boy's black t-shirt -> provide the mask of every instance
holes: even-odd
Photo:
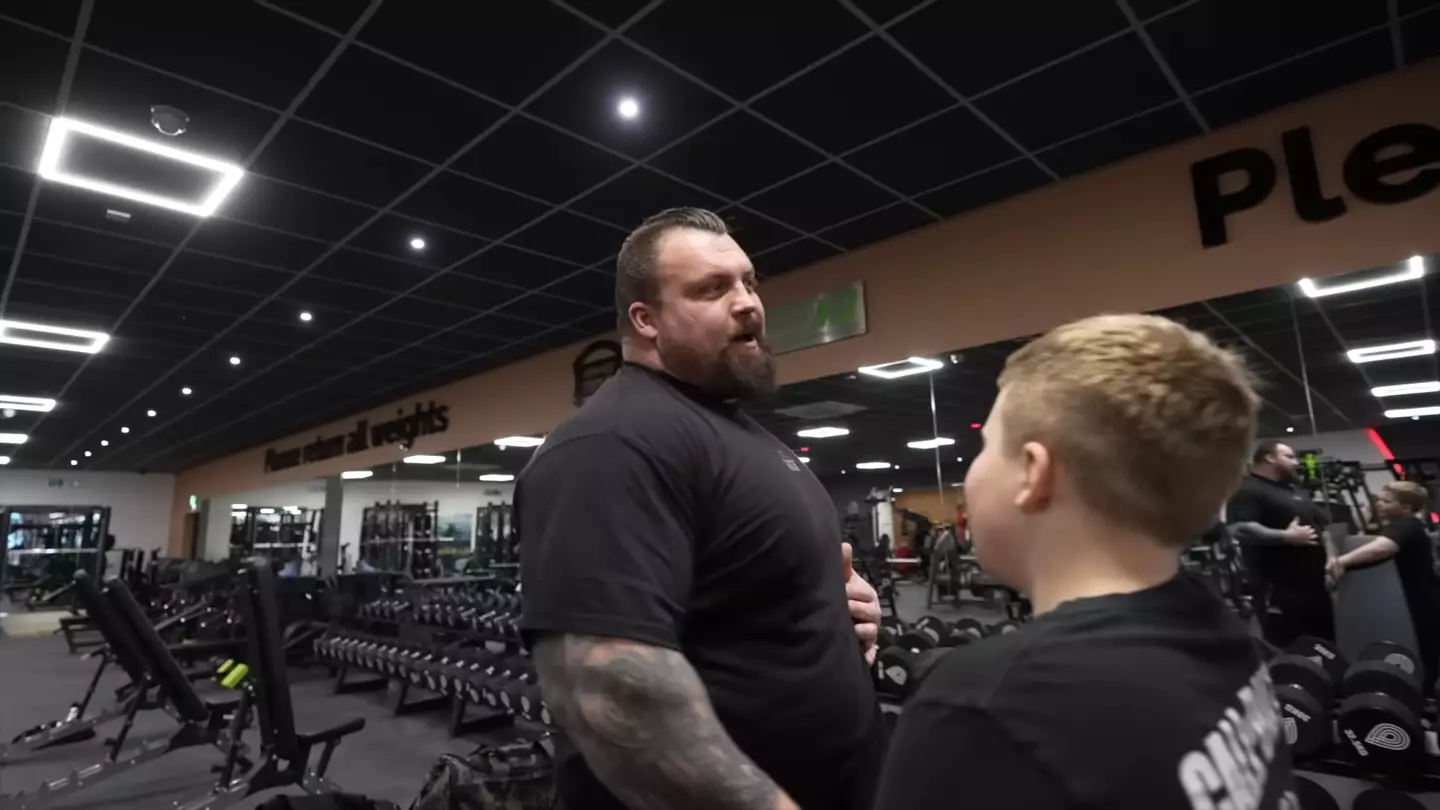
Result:
[[[839,515],[823,486],[786,446],[734,406],[660,373],[629,363],[597,391],[578,413],[551,433],[519,478],[516,495],[526,638],[555,633],[618,637],[679,650],[696,669],[727,732],[736,744],[804,808],[869,810],[883,757],[884,729],[870,673],[864,662],[845,598]],[[622,808],[573,750],[562,750],[559,785],[567,810]]]
[[[1435,572],[1435,565],[1430,539],[1422,522],[1417,517],[1405,517],[1390,521],[1385,526],[1381,534],[1394,541],[1398,547],[1394,560],[1412,618],[1417,625],[1424,623],[1434,626],[1440,618],[1440,581]]]
[[[1297,808],[1292,772],[1271,681],[1244,626],[1207,589],[1183,575],[1138,593],[1089,598],[1065,603],[1017,631],[953,650],[933,669],[903,712],[891,743],[876,810],[923,810],[955,807],[959,802],[992,809],[1045,810],[1080,807],[1113,810],[1148,810],[1241,807],[1272,810]]]

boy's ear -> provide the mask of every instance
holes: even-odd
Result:
[[[1024,443],[1020,450],[1023,480],[1015,498],[1015,505],[1023,511],[1031,512],[1045,510],[1053,496],[1056,471],[1053,454],[1043,445],[1033,441]]]

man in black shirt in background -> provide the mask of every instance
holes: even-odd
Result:
[[[1269,439],[1258,444],[1252,456],[1251,469],[1226,507],[1226,521],[1241,549],[1248,575],[1257,591],[1257,616],[1266,640],[1283,649],[1302,634],[1331,640],[1335,638],[1333,605],[1326,582],[1327,548],[1319,534],[1327,522],[1324,510],[1293,489],[1300,480],[1299,463],[1291,446]]]
[[[717,215],[696,209],[673,209],[648,219],[627,239],[618,256],[616,296],[626,364],[539,447],[516,487],[517,529],[523,538],[524,633],[532,648],[543,696],[568,738],[558,757],[558,783],[565,810],[670,808],[688,810],[870,810],[883,756],[884,731],[869,669],[880,615],[875,592],[848,568],[833,500],[797,456],[741,410],[737,402],[774,388],[774,370],[754,268]]]
[[[935,665],[901,715],[887,758],[877,810],[923,810],[969,806],[991,810],[1058,810],[1062,808],[1287,810],[1298,807],[1271,682],[1242,623],[1205,587],[1179,572],[1179,552],[1210,523],[1238,482],[1256,421],[1257,396],[1239,359],[1179,324],[1151,315],[1100,316],[1059,327],[1008,358],[996,403],[982,431],[984,447],[966,477],[967,508],[979,563],[990,575],[1030,596],[1036,618],[1018,631],[954,649]]]

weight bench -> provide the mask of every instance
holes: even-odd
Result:
[[[340,788],[324,778],[333,752],[343,738],[364,728],[365,718],[355,718],[316,732],[302,733],[296,730],[286,668],[284,644],[279,622],[279,611],[274,574],[267,560],[253,559],[245,574],[238,605],[246,634],[246,652],[243,659],[249,664],[249,679],[246,687],[247,701],[253,700],[261,742],[261,763],[250,775],[232,782],[222,781],[209,795],[180,806],[177,810],[221,810],[264,790],[282,787],[298,787],[308,794],[317,795],[340,792]],[[314,769],[309,768],[310,753],[318,746],[321,752]]]
[[[206,699],[196,692],[190,678],[183,672],[122,581],[110,579],[102,589],[87,573],[75,573],[75,591],[109,645],[109,655],[134,678],[128,696],[122,701],[123,711],[108,717],[124,716],[124,724],[116,738],[106,741],[109,751],[103,761],[74,771],[68,776],[46,782],[35,790],[0,796],[0,810],[17,810],[42,807],[55,799],[126,772],[132,768],[176,750],[205,745],[225,748],[225,768],[249,768],[239,736],[245,714],[239,698],[228,692],[220,699]],[[146,740],[132,750],[123,750],[137,713],[143,708],[162,708],[180,723],[180,728],[167,738]]]

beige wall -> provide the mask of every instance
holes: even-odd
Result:
[[[1440,128],[1440,59],[1280,110],[1275,113],[821,262],[765,283],[761,291],[768,304],[792,301],[857,280],[866,284],[867,335],[782,356],[779,368],[783,383],[812,378],[912,355],[938,353],[1032,333],[1092,312],[1150,310],[1398,260],[1418,252],[1440,252],[1440,191],[1399,205],[1376,206],[1355,199],[1343,190],[1340,164],[1359,139],[1393,123],[1421,123]],[[1192,199],[1190,163],[1236,148],[1262,147],[1282,166],[1280,133],[1302,125],[1312,128],[1321,178],[1327,192],[1347,194],[1350,213],[1322,224],[1306,224],[1295,214],[1284,175],[1263,204],[1230,218],[1230,243],[1202,249]],[[413,452],[432,452],[483,443],[500,436],[546,432],[572,412],[570,364],[583,343],[399,401],[397,407],[428,398],[451,406],[449,431],[420,439]],[[393,445],[266,475],[261,446],[184,471],[178,477],[170,545],[178,549],[186,495],[216,494],[272,485],[390,461],[401,455]],[[276,444],[290,445],[345,429],[351,419]]]

